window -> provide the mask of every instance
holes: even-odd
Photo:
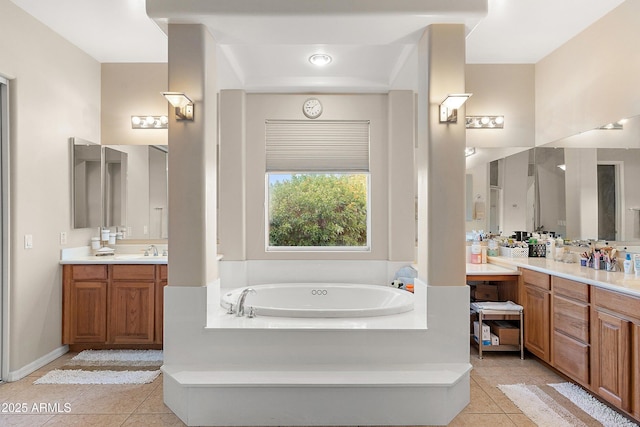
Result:
[[[267,250],[370,250],[370,228],[369,121],[266,121],[266,214],[265,236]]]

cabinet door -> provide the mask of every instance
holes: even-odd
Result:
[[[538,287],[525,285],[523,294],[524,320],[524,337],[525,347],[535,355],[546,362],[550,361],[550,296],[549,292],[543,290]]]
[[[107,282],[88,282],[76,281],[71,283],[70,288],[69,314],[68,318],[70,323],[70,338],[68,344],[81,343],[105,343],[107,338]]]
[[[155,343],[159,344],[163,344],[163,324],[164,320],[163,318],[164,296],[164,288],[167,284],[166,280],[158,282],[156,289],[155,317]]]
[[[594,390],[604,399],[626,411],[630,411],[631,383],[631,322],[613,315],[596,310],[593,341],[597,341],[595,358],[594,383]]]
[[[145,344],[154,342],[155,305],[155,282],[137,282],[115,281],[111,283],[110,294],[109,325],[109,342],[116,344]]]

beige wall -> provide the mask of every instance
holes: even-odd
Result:
[[[640,38],[640,26],[637,21],[640,14],[640,1],[628,0],[536,64],[536,146],[592,129],[622,118],[640,114],[640,103],[637,98],[640,87],[640,55],[638,55],[637,42]]]
[[[9,371],[15,372],[61,347],[61,268],[58,263],[60,255],[60,231],[68,232],[68,247],[87,245],[94,230],[71,230],[70,153],[69,137],[74,136],[98,142],[100,138],[100,64],[40,23],[7,0],[0,1],[0,74],[10,79],[11,221],[9,303],[11,307],[9,330]],[[33,249],[26,250],[23,245],[25,233],[33,235]]]
[[[151,115],[156,116],[167,115],[169,105],[161,93],[168,90],[168,67],[166,63],[105,63],[101,65],[102,74],[101,81],[101,143],[108,145],[126,144],[147,145],[167,145],[168,131],[164,129],[131,129],[131,115]]]
[[[466,143],[468,147],[534,147],[535,109],[535,77],[533,64],[467,64],[465,68],[465,79],[466,91],[474,93],[465,105],[467,115],[505,115],[504,129],[467,129],[466,134]]]
[[[340,259],[413,260],[414,235],[414,221],[406,221],[405,217],[413,218],[413,138],[412,125],[405,123],[408,115],[412,124],[413,110],[413,97],[410,93],[398,92],[392,104],[396,115],[389,116],[389,97],[385,94],[364,94],[344,95],[316,94],[323,104],[324,111],[320,120],[370,120],[371,222],[371,252],[324,253],[282,252],[265,252],[265,219],[264,215],[265,175],[264,122],[268,119],[294,119],[305,120],[301,107],[308,94],[248,94],[236,93],[223,94],[221,108],[226,119],[221,122],[221,147],[220,206],[220,218],[241,218],[246,214],[246,234],[241,223],[234,221],[235,239],[233,233],[221,232],[220,249],[227,259],[293,259]],[[389,194],[395,190],[399,199],[393,201],[399,206],[410,207],[410,213],[390,214]],[[246,151],[239,149],[244,137],[241,129],[243,120],[246,120]],[[394,123],[394,131],[389,135],[389,119]],[[235,120],[226,105],[235,110]],[[235,197],[236,203],[221,203]],[[238,200],[246,193],[245,203]],[[228,123],[233,123],[232,130],[225,127]],[[227,166],[231,162],[238,167],[234,168]],[[244,234],[246,241],[241,241]]]

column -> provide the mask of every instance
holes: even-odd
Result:
[[[418,146],[416,152],[418,180],[418,263],[419,277],[431,286],[461,286],[466,284],[465,259],[465,202],[465,111],[464,106],[459,110],[457,123],[439,123],[439,104],[450,94],[465,93],[465,32],[463,24],[435,24],[426,29],[418,45],[419,70],[418,109]]]
[[[216,168],[217,118],[216,69],[216,54],[215,41],[204,25],[170,24],[168,31],[168,63],[169,91],[184,92],[194,103],[194,121],[177,121],[170,106],[168,141],[169,145],[169,282],[170,286],[204,286],[218,278],[216,255]]]

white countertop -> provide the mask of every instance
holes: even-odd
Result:
[[[587,267],[583,267],[578,263],[566,263],[545,258],[519,258],[503,257],[489,257],[489,263],[507,268],[514,268],[521,267],[548,274],[596,286],[618,292],[640,297],[640,277],[633,274],[624,274],[624,272],[610,272],[603,270],[597,270]]]
[[[507,267],[494,264],[478,264],[466,263],[466,274],[469,275],[520,275],[520,273],[516,267]]]
[[[115,245],[115,255],[103,256],[95,256],[89,246],[73,248],[64,248],[61,252],[60,264],[168,264],[168,256],[155,255],[144,256],[143,252],[150,245]],[[158,249],[161,255],[166,246],[159,246]]]

